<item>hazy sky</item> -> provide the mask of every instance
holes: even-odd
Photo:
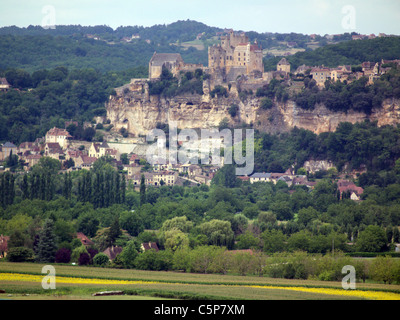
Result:
[[[400,34],[400,0],[265,0],[134,0],[128,1],[114,0],[0,0],[0,27],[13,25],[24,27],[31,25],[61,25],[73,24],[87,25],[107,25],[113,28],[130,25],[151,26],[157,24],[166,24],[180,20],[190,19],[205,23],[210,26],[232,28],[236,30],[266,32],[294,32],[308,34],[335,34],[354,31],[365,34],[375,33]]]

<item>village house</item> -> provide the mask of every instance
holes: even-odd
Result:
[[[48,157],[52,158],[56,160],[63,160],[65,155],[64,152],[58,142],[49,142],[45,144],[44,151],[44,155]]]
[[[200,174],[202,175],[195,175],[191,178],[193,179],[201,184],[205,184],[209,186],[211,185],[211,180],[213,179],[205,175]]]
[[[159,249],[156,242],[144,242],[146,243],[142,243],[141,246],[142,252],[144,252],[152,249],[156,251],[157,253],[159,250]]]
[[[87,154],[91,157],[99,158],[105,156],[109,156],[116,160],[120,160],[120,155],[117,149],[110,148],[108,144],[105,142],[101,143],[92,143]]]
[[[363,192],[363,188],[356,186],[352,181],[340,179],[337,183],[339,192],[341,200],[346,193],[350,195],[350,199],[356,201],[360,200]]]
[[[42,155],[38,154],[30,154],[25,157],[26,164],[27,163],[29,168],[31,168],[35,165],[39,163],[39,162],[42,157]]]
[[[86,235],[81,232],[77,232],[76,234],[76,238],[80,240],[82,244],[83,245],[88,248],[89,247],[95,244],[94,243],[94,242],[89,239]]]
[[[197,69],[203,69],[203,64],[193,64],[185,63],[179,53],[160,53],[154,52],[154,53],[149,63],[149,80],[156,80],[160,78],[163,68],[168,69],[174,76],[178,76],[181,71],[194,71]]]
[[[27,151],[30,152],[31,150],[35,145],[33,142],[22,142],[18,147],[18,154],[23,154]]]
[[[137,165],[140,164],[140,157],[136,154],[132,154],[129,160],[129,163],[130,165],[137,164]]]
[[[12,155],[17,155],[18,151],[18,150],[17,146],[10,142],[7,142],[2,145],[2,154],[3,160],[10,156],[10,153],[14,154]]]
[[[115,259],[117,255],[121,253],[123,249],[122,247],[116,246],[113,246],[106,248],[103,252],[111,261]]]
[[[258,182],[270,182],[271,180],[271,173],[267,173],[263,172],[265,173],[255,173],[251,175],[250,176],[250,183],[252,184]]]
[[[0,91],[8,91],[10,88],[11,87],[6,78],[2,77],[4,78],[0,78]]]
[[[178,175],[178,173],[173,171],[162,171],[160,172],[154,172],[153,175],[153,182],[155,186],[163,185],[171,186],[175,185]]]
[[[314,81],[315,79],[317,86],[322,87],[324,87],[326,81],[331,79],[331,69],[323,66],[321,67],[316,67],[312,68],[310,73]]]
[[[290,64],[287,60],[286,58],[283,58],[278,62],[277,67],[277,71],[282,71],[286,73],[290,73]]]
[[[299,66],[294,73],[296,75],[302,74],[305,75],[307,71],[312,69],[311,67],[304,64],[300,66]]]
[[[72,137],[68,132],[67,130],[54,127],[48,131],[45,136],[45,142],[48,143],[58,143],[59,145],[62,149],[66,149],[68,147],[69,141]]]
[[[141,182],[141,177],[143,173],[145,180],[145,185],[150,186],[160,186],[164,185],[169,186],[174,186],[177,181],[178,177],[178,173],[174,171],[162,171],[158,172],[146,172],[129,176],[128,175],[128,179],[132,181],[133,186],[137,187],[140,186]]]
[[[10,238],[9,236],[4,236],[2,233],[0,236],[0,258],[5,258],[7,256],[8,248],[8,242]]]
[[[96,159],[98,158],[85,155],[82,155],[80,156],[74,160],[75,164],[75,167],[79,169],[83,169],[90,170],[92,167],[94,162],[98,160]]]

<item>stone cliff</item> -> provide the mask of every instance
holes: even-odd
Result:
[[[314,110],[302,110],[292,100],[285,103],[275,103],[271,109],[265,110],[260,108],[260,99],[252,97],[241,102],[235,88],[231,88],[228,97],[211,98],[206,87],[203,95],[194,95],[190,94],[168,98],[163,98],[148,95],[148,86],[144,80],[134,80],[129,84],[116,90],[116,95],[110,97],[107,107],[107,117],[117,131],[124,127],[132,135],[137,137],[145,135],[160,123],[167,124],[172,121],[176,122],[179,129],[192,128],[208,128],[217,127],[222,120],[226,118],[232,124],[246,123],[253,124],[255,128],[265,132],[278,133],[287,131],[294,127],[308,129],[318,134],[322,132],[334,131],[341,121],[354,123],[366,120],[377,121],[379,126],[386,125],[394,125],[400,122],[400,106],[399,101],[390,99],[384,101],[382,108],[373,110],[372,115],[366,115],[355,111],[343,112],[332,112],[322,105],[317,105]],[[232,118],[228,111],[233,104],[237,105],[239,109],[236,116]]]

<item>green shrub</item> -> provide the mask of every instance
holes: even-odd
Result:
[[[107,255],[103,253],[99,253],[95,255],[93,259],[93,264],[96,266],[102,267],[106,266],[109,262],[109,259]]]
[[[261,103],[260,105],[263,110],[267,110],[272,108],[273,104],[273,101],[269,98],[265,97],[261,99]]]
[[[15,247],[8,250],[7,257],[8,261],[13,262],[29,262],[34,261],[34,254],[33,250],[30,249],[25,247]]]

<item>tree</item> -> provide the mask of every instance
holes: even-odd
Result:
[[[227,188],[232,188],[237,187],[239,183],[236,174],[235,166],[231,164],[227,164],[229,165],[225,165],[219,170],[218,170],[214,177],[212,181],[212,183],[219,186],[223,186]]]
[[[273,101],[269,98],[265,97],[261,99],[260,105],[263,110],[267,110],[272,108],[273,106]]]
[[[234,118],[237,114],[237,113],[239,110],[239,106],[235,104],[232,104],[228,110],[229,113],[232,118]]]
[[[140,245],[137,240],[129,240],[126,245],[118,256],[124,268],[134,268],[135,266],[135,260],[137,257],[139,253],[140,249]]]
[[[395,262],[392,257],[388,256],[384,257],[380,256],[375,258],[371,264],[369,271],[370,276],[373,280],[378,281],[383,281],[385,285],[386,283],[391,284],[395,279],[396,277],[396,273],[395,275],[396,269]]]
[[[253,233],[249,231],[246,231],[246,232],[242,234],[237,237],[237,242],[235,245],[236,248],[240,250],[241,249],[251,249],[258,248],[260,243],[260,239],[256,237],[255,237]]]
[[[261,234],[261,238],[263,241],[263,251],[267,253],[281,252],[285,250],[286,246],[286,237],[282,232],[281,230],[271,229],[273,230],[266,230]]]
[[[16,247],[10,249],[7,254],[7,260],[11,262],[24,262],[33,261],[34,259],[34,254],[33,250],[25,247]]]
[[[188,248],[189,246],[189,239],[187,234],[178,229],[171,229],[169,230],[164,232],[164,243],[165,249],[170,250],[174,252],[180,249]]]
[[[55,262],[55,256],[57,248],[56,246],[57,240],[56,242],[56,237],[54,233],[54,222],[50,219],[46,219],[43,224],[42,229],[39,234],[39,242],[37,248],[37,262]]]
[[[109,246],[112,246],[115,242],[116,239],[122,234],[121,231],[119,223],[119,219],[120,218],[116,217],[113,222],[109,229],[107,237],[107,241],[109,244]]]
[[[146,192],[145,177],[143,173],[141,177],[140,188],[140,204],[141,206],[145,204],[147,202],[146,199]]]
[[[69,263],[71,259],[71,250],[65,248],[61,248],[56,252],[55,257],[55,262],[58,263]]]
[[[120,222],[122,229],[126,230],[131,236],[138,236],[144,229],[144,224],[141,218],[137,212],[133,211],[123,211],[120,215]]]
[[[365,252],[378,252],[385,251],[387,248],[386,243],[387,245],[387,240],[385,232],[381,227],[374,225],[369,225],[365,230],[361,231],[358,237],[356,244],[358,251]]]
[[[232,230],[230,222],[214,219],[204,223],[198,226],[201,233],[207,236],[210,245],[221,246],[225,246],[228,248],[233,248],[234,234]]]
[[[109,263],[109,259],[107,255],[101,252],[94,256],[93,261],[94,266],[104,267],[105,266]]]
[[[304,208],[300,209],[297,216],[298,220],[298,222],[306,226],[314,219],[317,218],[318,214],[318,211],[312,207],[307,207],[309,208]]]
[[[399,243],[400,241],[400,232],[398,228],[399,227],[394,227],[393,232],[393,242],[395,243]]]

